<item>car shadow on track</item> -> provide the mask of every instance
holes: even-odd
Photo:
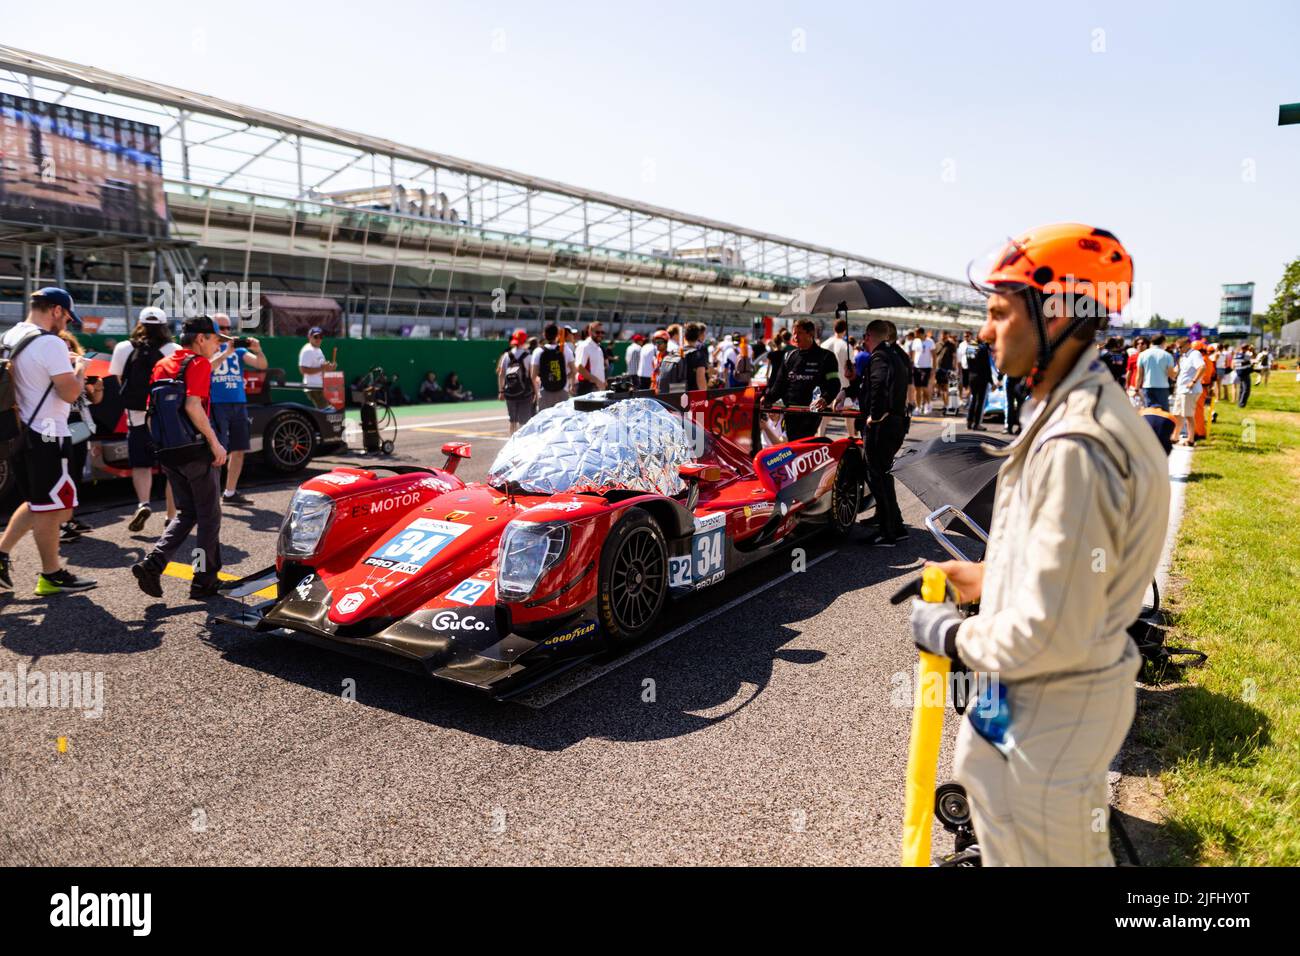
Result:
[[[498,741],[544,751],[559,751],[589,738],[631,742],[669,739],[702,730],[728,719],[759,698],[771,682],[777,662],[815,667],[826,658],[825,650],[785,647],[805,633],[797,625],[828,609],[841,595],[915,575],[923,558],[943,557],[928,537],[917,536],[894,549],[868,549],[856,543],[865,533],[859,529],[836,555],[816,565],[807,579],[797,575],[667,643],[539,710],[495,701],[477,692],[268,635],[260,635],[212,622],[205,641],[230,662],[335,696],[352,686],[360,705]],[[788,566],[777,556],[736,576],[741,593],[779,576]],[[724,595],[704,603],[689,600],[664,622],[663,632],[725,601]],[[647,678],[653,680],[654,702],[647,701]],[[870,636],[870,622],[863,621],[863,637]]]
[[[161,535],[163,525],[157,524],[158,535],[143,534],[129,537],[130,545],[125,545],[95,537],[93,531],[82,536],[76,542],[62,545],[62,555],[73,567],[113,570],[125,576],[124,580],[130,580],[130,566],[146,554]],[[225,565],[234,566],[248,558],[248,551],[223,542],[222,547],[222,558]],[[181,558],[191,553],[184,543],[177,553]],[[186,543],[197,543],[192,532]]]

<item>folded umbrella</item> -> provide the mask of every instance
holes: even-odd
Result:
[[[821,281],[797,290],[781,313],[782,316],[826,314],[842,311],[866,310],[892,307],[907,308],[912,304],[887,283],[881,280],[864,276],[848,276],[845,271],[842,276]]]

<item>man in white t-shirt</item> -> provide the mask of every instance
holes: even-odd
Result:
[[[639,361],[638,379],[642,390],[651,388],[658,361],[659,350],[656,342],[661,340],[667,341],[667,329],[659,328],[652,335],[650,340],[644,344],[640,354]]]
[[[326,361],[322,346],[324,332],[320,327],[313,327],[308,333],[308,341],[300,351],[298,362],[304,386],[314,402],[319,408],[324,406],[324,390],[323,373],[329,371],[334,371],[337,367],[335,363]]]
[[[1178,362],[1174,396],[1171,411],[1176,420],[1173,438],[1183,445],[1191,445],[1195,443],[1194,415],[1197,398],[1202,390],[1201,381],[1205,367],[1204,358],[1200,350],[1192,348],[1189,338],[1181,338],[1176,345],[1181,354]],[[1179,439],[1185,426],[1187,438]]]
[[[933,359],[934,341],[923,328],[918,327],[909,346],[913,368],[913,381],[916,391],[916,404],[923,414],[930,414],[932,410]]]
[[[576,395],[583,395],[593,391],[602,390],[607,387],[604,355],[601,344],[605,332],[600,322],[595,321],[588,326],[588,337],[579,343],[575,356],[577,371],[577,382]]]
[[[839,376],[842,383],[847,384],[851,379],[852,373],[849,360],[850,350],[847,339],[848,322],[846,318],[836,317],[833,328],[833,334],[821,343],[821,347],[832,353],[835,357]],[[822,417],[817,432],[817,436],[825,436],[828,428],[829,420]]]
[[[72,323],[80,325],[71,295],[59,287],[46,287],[31,296],[28,318],[0,337],[0,355],[9,358],[23,444],[13,449],[8,463],[14,469],[22,502],[14,511],[0,542],[0,592],[15,589],[10,552],[29,531],[33,534],[41,563],[34,594],[44,596],[93,588],[97,582],[79,578],[61,566],[59,551],[59,526],[69,519],[78,502],[76,486],[70,472],[71,442],[68,424],[71,403],[83,394],[85,383],[85,360],[79,357],[73,362],[68,346],[59,336]]]
[[[116,377],[128,418],[128,458],[137,499],[137,508],[128,526],[129,532],[140,533],[152,513],[150,503],[156,458],[146,422],[146,410],[153,367],[158,361],[173,354],[179,346],[172,341],[166,313],[159,307],[147,307],[139,313],[137,324],[129,338],[115,346],[110,360],[109,377]],[[167,513],[169,521],[176,513],[169,483],[166,488]]]
[[[631,341],[625,352],[625,360],[626,374],[632,377],[634,386],[640,388],[639,375],[640,354],[644,337],[638,333],[631,336]]]

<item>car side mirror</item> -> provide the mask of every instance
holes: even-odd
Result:
[[[718,465],[692,462],[679,464],[678,472],[679,476],[687,485],[687,499],[685,505],[687,509],[693,511],[698,501],[701,483],[713,483],[721,480],[722,470]]]
[[[442,446],[441,450],[447,457],[443,470],[450,474],[454,474],[461,459],[470,459],[472,455],[472,444],[468,442],[447,442]]]

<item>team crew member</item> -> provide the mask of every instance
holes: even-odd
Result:
[[[156,598],[162,597],[161,575],[170,560],[197,524],[197,541],[203,561],[195,569],[189,595],[192,600],[215,596],[222,562],[219,536],[221,520],[220,495],[220,470],[227,460],[227,452],[220,443],[210,421],[210,405],[212,374],[211,360],[220,350],[223,337],[209,316],[185,320],[178,350],[157,364],[153,374],[153,382],[179,377],[184,363],[185,404],[182,411],[205,441],[209,453],[187,463],[173,466],[164,462],[163,470],[172,489],[178,508],[177,516],[170,521],[156,545],[132,570],[142,592]]]
[[[588,336],[579,343],[576,351],[577,381],[576,395],[582,395],[606,388],[605,356],[601,344],[604,334],[604,329],[600,322],[592,322],[587,328]]]
[[[228,341],[212,361],[211,418],[218,441],[228,452],[223,503],[246,505],[252,501],[236,491],[246,453],[250,447],[250,427],[246,404],[244,369],[266,370],[268,362],[259,341],[252,337],[246,337],[247,345],[243,346],[234,341]],[[225,313],[217,313],[212,317],[223,334],[229,332],[230,320]]]
[[[764,394],[763,405],[767,409],[779,400],[787,406],[806,407],[818,412],[838,395],[841,386],[837,360],[832,353],[818,345],[815,338],[816,326],[812,319],[802,318],[795,322],[794,340],[795,348],[786,352],[779,367]],[[797,413],[788,413],[784,416],[787,439],[792,440],[811,436],[816,433],[820,416]]]
[[[970,378],[971,394],[970,403],[967,413],[967,427],[973,431],[986,431],[982,423],[988,390],[993,380],[992,360],[988,342],[980,341],[973,356],[970,360]]]
[[[326,361],[322,346],[324,332],[319,326],[309,330],[308,341],[300,350],[298,362],[303,384],[312,400],[319,407],[325,407],[323,372],[334,371],[337,367],[335,363]]]
[[[152,491],[153,471],[156,461],[146,422],[146,409],[150,382],[154,365],[163,358],[175,352],[178,347],[172,340],[166,313],[161,308],[147,307],[139,313],[136,326],[128,339],[116,345],[111,355],[109,375],[116,376],[128,419],[128,459],[138,506],[127,528],[131,533],[141,532],[152,513],[150,503]],[[174,515],[174,505],[169,486],[166,491],[167,514],[169,521]]]
[[[896,329],[890,321],[877,318],[867,325],[864,341],[869,352],[861,394],[861,405],[865,418],[864,446],[868,486],[875,499],[878,528],[866,539],[865,544],[891,546],[907,537],[891,471],[894,459],[902,445],[908,427],[907,408],[908,366],[900,351],[889,346],[890,338],[896,338]]]
[[[544,342],[533,352],[531,366],[534,386],[537,397],[537,412],[542,411],[569,399],[575,365],[572,350],[559,342],[559,327],[553,322],[544,327]]]
[[[1012,444],[998,474],[993,523],[984,563],[948,561],[940,565],[964,601],[980,601],[979,614],[962,619],[952,603],[912,602],[913,637],[923,649],[958,660],[968,669],[996,674],[1002,707],[984,699],[966,710],[955,748],[954,772],[969,796],[975,833],[985,865],[1075,866],[1112,864],[1106,825],[1107,770],[1133,722],[1139,655],[1126,629],[1137,618],[1166,536],[1169,496],[1166,459],[1153,432],[1141,419],[1091,345],[1096,328],[1128,302],[1133,262],[1119,241],[1107,231],[1068,222],[1034,229],[1005,246],[982,284],[990,299],[980,338],[993,345],[998,367],[1011,376],[1029,376],[1031,394],[1023,435]]]
[[[60,526],[69,519],[78,503],[75,484],[70,473],[71,443],[68,425],[71,403],[84,393],[85,363],[79,355],[75,362],[60,335],[71,322],[79,323],[71,295],[59,287],[45,287],[31,297],[28,316],[0,338],[0,355],[8,358],[24,442],[11,462],[22,501],[13,513],[0,542],[0,590],[14,590],[11,551],[29,531],[34,537],[41,564],[34,593],[41,596],[92,589],[97,582],[77,577],[61,566],[59,551]]]
[[[509,433],[513,434],[532,417],[536,403],[530,357],[527,347],[527,333],[520,328],[514,332],[510,341],[511,347],[502,354],[497,367],[498,399],[506,401],[509,421]]]

